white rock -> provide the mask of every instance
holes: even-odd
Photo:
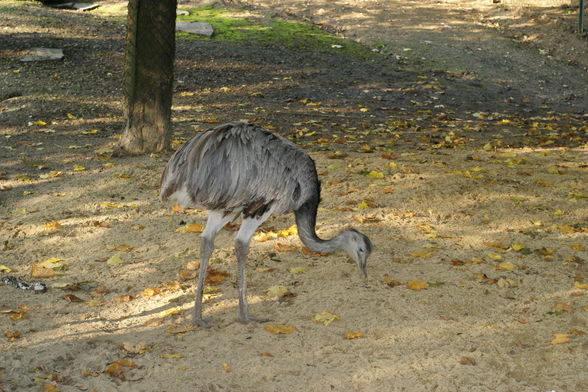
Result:
[[[176,31],[179,31],[204,36],[209,38],[213,35],[214,31],[212,26],[208,23],[202,22],[198,22],[176,21]]]

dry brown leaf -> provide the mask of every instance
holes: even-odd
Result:
[[[63,298],[70,303],[80,303],[84,302],[84,300],[72,294],[65,294]]]
[[[477,364],[474,358],[473,358],[466,356],[462,356],[459,361],[460,364],[465,365],[469,365],[474,366]]]
[[[275,244],[275,248],[276,252],[289,252],[296,251],[298,248],[296,246],[292,246],[278,242]]]
[[[211,269],[209,269],[205,281],[206,284],[212,284],[222,282],[229,274],[228,272],[219,270]]]

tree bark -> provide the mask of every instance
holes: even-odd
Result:
[[[175,24],[177,0],[129,0],[127,23],[125,66],[126,107],[125,112],[127,123],[123,136],[118,146],[127,153],[136,154],[161,151],[168,148],[171,128],[171,110],[173,87],[173,64],[175,52]]]

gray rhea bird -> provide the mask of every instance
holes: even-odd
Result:
[[[205,326],[202,316],[202,304],[203,288],[209,260],[213,250],[215,236],[229,222],[242,216],[242,222],[235,239],[235,248],[238,265],[239,303],[239,321],[244,322],[269,320],[252,317],[247,311],[245,266],[250,240],[257,228],[272,215],[294,212],[299,236],[304,245],[313,251],[328,253],[340,250],[346,251],[357,264],[363,274],[367,276],[366,265],[373,246],[367,236],[353,229],[346,230],[329,240],[320,239],[315,231],[317,209],[320,199],[320,186],[314,162],[307,153],[285,138],[275,135],[256,125],[241,122],[226,124],[204,131],[187,142],[172,155],[163,173],[160,191],[160,200],[176,202],[183,207],[193,206],[209,210],[205,229],[201,235],[200,264],[194,314],[194,323]]]

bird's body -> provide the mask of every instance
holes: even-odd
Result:
[[[367,258],[371,250],[371,243],[366,236],[352,229],[343,232],[331,240],[322,240],[315,233],[316,212],[320,198],[320,185],[313,160],[301,149],[287,139],[273,134],[261,127],[245,123],[229,123],[204,131],[187,142],[172,155],[162,176],[160,195],[162,201],[172,200],[183,207],[192,206],[207,209],[209,213],[206,227],[202,234],[202,241],[200,253],[200,268],[195,310],[195,322],[202,325],[201,304],[204,280],[209,259],[213,249],[215,236],[228,222],[242,216],[243,220],[235,241],[236,254],[238,259],[240,320],[244,322],[252,320],[259,321],[249,316],[245,294],[246,286],[244,270],[250,240],[256,230],[269,216],[294,212],[300,238],[307,247],[317,252],[332,252],[340,249],[345,250],[353,257],[365,275]]]

